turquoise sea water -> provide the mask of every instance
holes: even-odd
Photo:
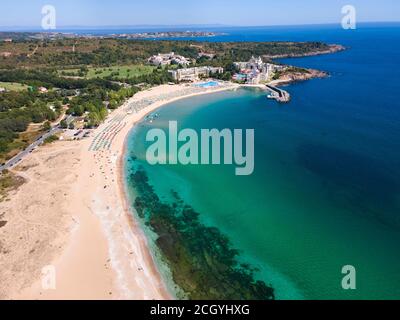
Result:
[[[126,157],[137,155],[139,164],[144,167],[157,194],[168,202],[171,188],[176,190],[183,199],[201,213],[201,220],[208,224],[215,226],[228,235],[234,246],[242,251],[242,259],[260,268],[258,276],[275,287],[278,299],[371,299],[400,298],[400,105],[397,97],[400,87],[399,79],[400,27],[396,25],[367,25],[355,31],[344,31],[333,26],[288,28],[243,28],[231,33],[229,40],[246,41],[290,40],[297,41],[319,40],[348,46],[348,50],[339,54],[284,60],[287,63],[329,71],[332,77],[290,85],[286,89],[292,94],[292,101],[284,106],[267,99],[265,92],[254,89],[242,89],[235,92],[224,92],[177,101],[158,110],[158,117],[151,122],[144,122],[130,134]],[[234,176],[234,166],[149,166],[145,160],[145,135],[150,128],[166,128],[171,120],[178,121],[179,127],[199,130],[203,128],[255,128],[255,170],[253,175],[246,177]],[[341,270],[344,265],[354,265],[357,271],[357,290],[347,292],[341,288]],[[131,171],[130,164],[126,162],[126,172]]]

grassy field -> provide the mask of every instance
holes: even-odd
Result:
[[[90,68],[86,78],[97,78],[95,77],[103,78],[112,75],[118,78],[131,78],[143,75],[150,74],[153,72],[154,68],[153,66],[137,65],[132,65],[128,66],[115,66],[107,68]]]
[[[5,88],[6,90],[13,91],[20,91],[27,90],[29,86],[18,83],[6,82],[0,82],[0,88]]]
[[[131,78],[152,73],[155,68],[156,67],[144,65],[118,65],[120,66],[102,67],[89,67],[88,70],[89,70],[85,77],[88,79],[99,78],[105,78],[111,76],[114,78],[122,79]],[[62,70],[59,72],[61,75],[74,76],[79,76],[80,69],[69,69],[67,70]]]

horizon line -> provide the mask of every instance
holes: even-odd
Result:
[[[100,25],[96,26],[74,25],[67,25],[58,27],[52,30],[41,30],[41,32],[57,32],[57,30],[68,29],[74,30],[85,29],[92,30],[90,29],[104,30],[111,29],[128,28],[132,28],[142,29],[149,28],[153,29],[160,28],[183,28],[187,27],[200,28],[251,28],[274,27],[291,27],[312,26],[335,25],[340,25],[340,22],[325,22],[321,23],[313,23],[291,24],[283,24],[261,25],[241,25],[219,24],[178,24],[174,25],[164,24],[157,25],[153,24],[125,25]],[[0,32],[24,32],[39,32],[41,28],[38,26],[0,26]],[[358,24],[375,24],[400,23],[400,20],[396,21],[359,21]],[[2,30],[7,29],[9,30]]]

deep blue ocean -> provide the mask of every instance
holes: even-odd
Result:
[[[147,172],[156,191],[162,198],[173,188],[200,213],[204,222],[220,228],[243,253],[243,259],[257,266],[260,270],[259,277],[275,286],[278,299],[400,299],[400,104],[397,96],[400,92],[400,24],[360,24],[356,30],[344,30],[335,25],[316,26],[256,28],[226,28],[217,30],[229,35],[196,40],[219,41],[319,41],[346,46],[346,51],[330,55],[280,60],[288,64],[328,71],[331,77],[286,86],[293,100],[284,106],[267,99],[263,91],[243,89],[187,99],[169,104],[158,111],[159,117],[151,123],[145,122],[130,135],[127,157],[133,152]],[[233,168],[209,166],[151,166],[146,163],[144,138],[148,129],[167,126],[168,120],[177,120],[183,128],[254,128],[256,132],[255,150],[256,168],[252,176],[239,178],[233,175]],[[341,267],[352,264],[357,270],[357,290],[347,291],[341,287]]]

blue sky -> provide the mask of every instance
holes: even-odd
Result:
[[[250,26],[332,23],[341,23],[341,7],[350,3],[356,7],[358,21],[400,21],[400,1],[396,0],[247,0],[142,0],[138,1],[134,0],[1,0],[0,15],[0,26],[13,27],[39,27],[42,19],[41,12],[42,6],[48,4],[55,6],[57,13],[57,26],[99,26],[144,25],[216,24]]]

